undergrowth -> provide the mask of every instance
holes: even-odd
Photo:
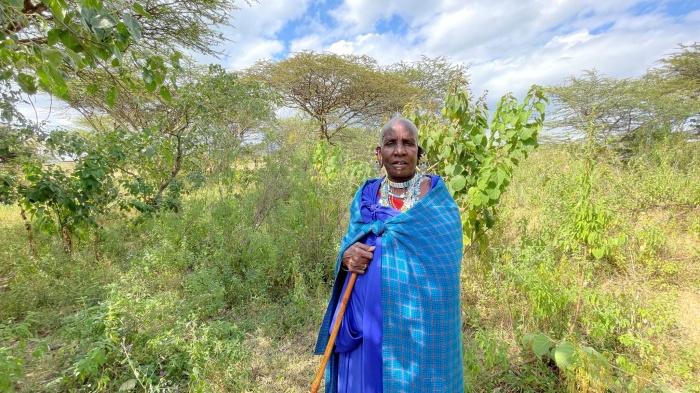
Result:
[[[181,213],[166,212],[140,217],[114,211],[105,219],[101,229],[80,241],[71,255],[65,252],[59,240],[35,234],[37,256],[28,249],[24,224],[14,206],[0,208],[0,390],[21,392],[164,391],[307,392],[319,360],[310,353],[330,289],[335,258],[356,181],[340,173],[336,181],[311,180],[310,150],[280,150],[254,169],[240,169],[232,180],[214,181],[185,199]],[[580,145],[544,145],[514,171],[511,188],[505,193],[486,249],[466,249],[462,274],[465,388],[471,392],[656,391],[700,391],[700,244],[700,145],[668,139],[625,161],[603,148],[595,153],[590,200],[605,221],[595,230],[607,238],[624,239],[607,244],[605,253],[591,256],[572,233],[573,210],[581,193],[576,180],[587,166]],[[556,350],[571,350],[570,363],[557,362]]]

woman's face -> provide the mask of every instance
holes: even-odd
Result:
[[[410,129],[401,122],[396,122],[384,135],[381,146],[377,148],[378,158],[386,170],[388,178],[392,181],[397,182],[403,182],[411,179],[415,174],[418,161],[418,155],[419,151],[418,142]]]

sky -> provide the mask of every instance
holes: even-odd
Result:
[[[453,62],[467,65],[472,90],[477,97],[488,91],[487,102],[491,109],[502,95],[512,91],[520,100],[532,84],[547,86],[565,83],[567,77],[580,75],[583,70],[596,69],[606,76],[625,78],[641,76],[660,59],[677,50],[678,45],[700,41],[700,0],[639,1],[629,0],[412,0],[393,1],[363,0],[253,0],[249,5],[239,0],[240,9],[232,14],[231,26],[220,27],[230,41],[217,49],[223,54],[218,58],[198,56],[201,63],[218,63],[230,70],[241,70],[261,59],[282,60],[297,51],[308,50],[371,56],[383,65],[404,61],[416,61],[423,55],[431,57],[446,56]],[[69,112],[61,113],[55,108],[49,117],[44,103],[37,101],[38,115],[32,107],[25,108],[29,118],[51,117],[49,122],[60,125],[71,124],[74,120]]]
[[[488,102],[495,102],[504,94],[512,92],[521,99],[532,84],[546,86],[564,83],[568,76],[579,76],[583,70],[597,69],[606,76],[624,78],[641,76],[661,58],[675,51],[679,45],[700,41],[700,0],[641,1],[625,0],[415,0],[390,1],[369,0],[259,0],[249,6],[243,3],[231,22],[234,27],[222,28],[231,42],[219,48],[223,54],[220,59],[201,59],[219,63],[231,70],[242,69],[261,59],[284,59],[294,52],[303,50],[326,51],[342,54],[369,55],[385,66],[400,61],[414,61],[425,55],[430,57],[447,56],[452,62],[467,65],[472,90],[478,96],[488,89]]]

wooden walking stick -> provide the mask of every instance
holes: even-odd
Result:
[[[311,389],[311,393],[317,393],[324,374],[325,368],[332,352],[339,329],[349,298],[354,286],[357,277],[357,273],[352,273],[345,292],[341,301],[341,304],[326,348]]]

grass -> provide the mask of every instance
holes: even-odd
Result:
[[[307,392],[319,360],[311,352],[330,286],[329,280],[351,193],[312,188],[301,165],[292,162],[277,174],[272,164],[250,185],[233,193],[221,193],[212,186],[187,197],[182,213],[161,213],[141,221],[116,214],[106,217],[98,238],[93,234],[79,241],[73,255],[65,254],[58,239],[35,233],[39,256],[31,255],[17,207],[0,206],[0,325],[0,366],[20,364],[7,374],[8,389],[21,392],[114,391],[133,382],[135,390],[151,388],[169,391]],[[629,162],[621,162],[612,154],[599,155],[594,175],[594,200],[612,213],[609,235],[626,234],[626,241],[604,258],[591,260],[582,286],[579,282],[582,250],[570,240],[565,229],[578,194],[575,180],[583,165],[576,147],[545,145],[519,166],[499,208],[498,220],[485,251],[468,250],[463,263],[462,282],[466,386],[468,391],[534,392],[597,391],[596,385],[607,391],[700,391],[700,183],[700,147],[675,143],[668,146],[662,144]],[[544,333],[558,342],[572,342],[579,348],[592,347],[606,359],[599,370],[584,365],[568,371],[534,355],[521,341],[526,333]],[[583,300],[579,315],[574,312],[579,291]]]

